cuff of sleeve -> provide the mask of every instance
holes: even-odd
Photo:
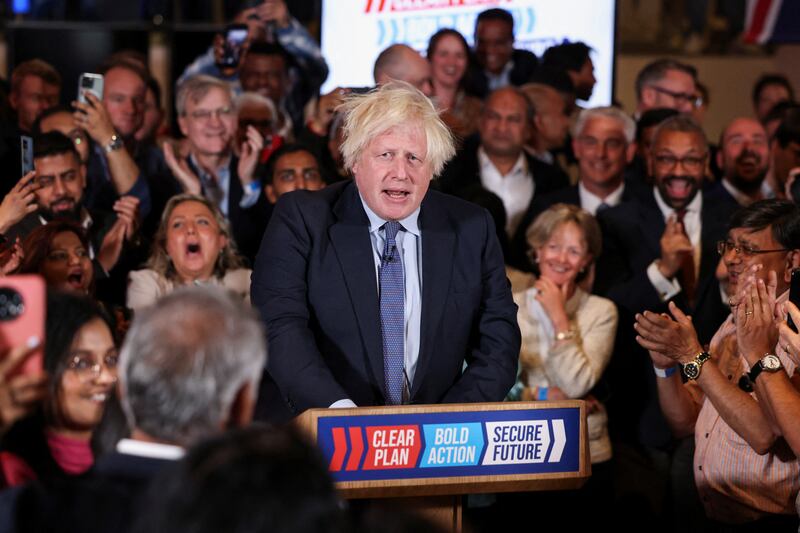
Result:
[[[328,407],[331,408],[352,408],[357,406],[352,400],[348,399],[342,399],[335,402]]]
[[[658,268],[656,261],[653,261],[649,266],[647,270],[647,275],[651,283],[656,290],[661,300],[665,302],[677,295],[681,290],[680,284],[675,280],[669,280],[662,274]]]
[[[249,208],[256,204],[257,201],[261,192],[261,187],[259,181],[255,181],[248,184],[244,187],[244,192],[241,200],[238,206],[244,209]]]
[[[666,369],[662,369],[654,366],[654,371],[656,376],[660,378],[668,378],[677,372],[678,368],[677,365]]]

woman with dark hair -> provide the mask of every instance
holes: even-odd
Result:
[[[171,198],[165,208],[154,239],[152,252],[145,269],[130,272],[127,296],[127,306],[134,311],[154,304],[158,298],[171,292],[177,287],[188,284],[205,284],[220,285],[249,302],[251,269],[242,268],[243,262],[237,251],[231,232],[230,225],[221,213],[206,197],[190,194],[181,194]]]
[[[441,113],[442,119],[459,138],[465,138],[478,130],[478,120],[482,106],[481,100],[464,92],[463,82],[469,62],[470,52],[466,40],[458,31],[451,29],[441,29],[431,36],[427,51],[427,59],[431,64],[433,99]]]
[[[23,240],[22,247],[24,256],[19,266],[18,273],[31,273],[41,275],[49,288],[68,291],[88,295],[92,293],[94,277],[92,261],[89,254],[90,244],[84,230],[76,223],[65,221],[54,221],[36,228]]]
[[[0,441],[0,470],[5,486],[14,486],[36,479],[46,484],[54,482],[67,476],[81,474],[90,468],[94,460],[90,445],[92,434],[102,418],[106,402],[114,392],[116,382],[117,348],[109,319],[95,303],[87,298],[68,293],[52,292],[48,294],[45,335],[44,369],[49,377],[47,396],[38,410],[14,424]]]

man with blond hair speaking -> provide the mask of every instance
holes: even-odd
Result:
[[[367,94],[351,97],[345,104],[345,138],[342,148],[345,164],[355,179],[314,192],[296,191],[280,197],[255,263],[251,295],[267,327],[271,355],[268,371],[292,415],[310,408],[424,403],[501,401],[514,382],[520,343],[516,313],[492,219],[485,210],[428,188],[454,151],[452,136],[425,95],[405,82],[390,82]]]

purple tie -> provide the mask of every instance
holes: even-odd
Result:
[[[401,226],[397,221],[389,221],[384,225],[385,239],[384,250],[379,271],[380,293],[380,311],[384,364],[384,374],[387,405],[398,405],[402,403],[404,383],[404,352],[405,338],[404,315],[404,286],[403,263],[396,245],[395,237]]]

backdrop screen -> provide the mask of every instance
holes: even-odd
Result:
[[[330,74],[323,88],[324,93],[338,86],[370,86],[374,84],[372,69],[375,59],[381,50],[394,43],[406,43],[424,54],[430,36],[440,28],[453,28],[461,32],[472,46],[475,18],[479,12],[498,6],[512,13],[515,21],[515,48],[527,48],[540,56],[547,47],[567,41],[582,41],[591,47],[597,82],[589,105],[609,105],[612,99],[615,26],[615,0],[322,0],[322,50],[330,68]]]

